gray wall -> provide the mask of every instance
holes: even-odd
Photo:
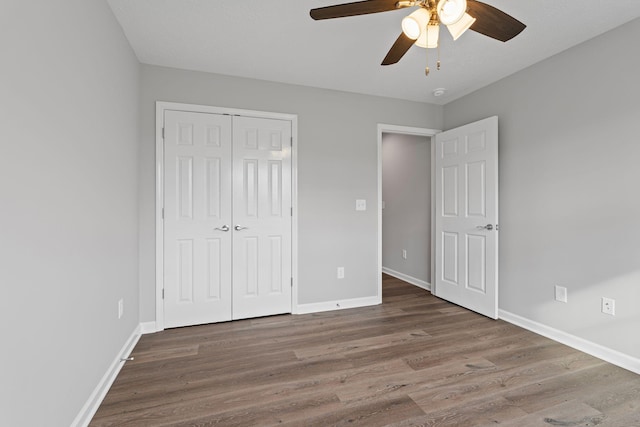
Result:
[[[445,124],[447,129],[493,115],[500,117],[500,308],[510,312],[638,358],[640,354],[640,200],[638,193],[640,178],[640,85],[637,78],[640,65],[637,43],[640,38],[640,19],[632,22],[445,106]],[[616,317],[600,313],[600,298],[604,296],[616,299]],[[554,284],[568,287],[568,304],[554,302]]]
[[[431,146],[429,137],[388,133],[383,133],[382,140],[382,198],[385,203],[385,208],[382,212],[382,266],[430,284],[431,230]],[[402,249],[407,249],[407,260],[402,258]]]
[[[0,299],[0,426],[69,426],[138,324],[137,249],[137,116],[139,65],[105,1],[6,0],[2,5],[0,32],[1,72],[0,85],[0,284],[3,293]],[[125,298],[125,316],[117,320],[117,299]]]
[[[299,127],[298,174],[299,250],[299,304],[375,296],[377,292],[377,178],[377,123],[383,123],[419,127],[439,128],[442,124],[442,107],[427,104],[218,75],[144,65],[142,71],[140,170],[140,255],[141,321],[155,321],[155,269],[154,264],[155,236],[154,213],[155,191],[155,101],[167,101],[297,114]],[[355,199],[367,199],[367,212],[355,212]],[[337,266],[345,266],[345,280],[336,280]]]

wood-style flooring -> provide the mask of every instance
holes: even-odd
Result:
[[[427,292],[386,275],[383,279],[383,305],[307,315],[286,315],[168,330],[142,337],[132,354],[136,359],[126,363],[92,421],[91,426],[518,426],[640,426],[640,376],[505,322],[493,321],[432,296]]]

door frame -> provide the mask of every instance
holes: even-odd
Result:
[[[155,201],[155,258],[156,262],[155,279],[155,305],[156,309],[155,330],[159,331],[164,330],[164,307],[163,300],[164,278],[164,221],[163,217],[164,197],[164,143],[163,132],[165,111],[170,110],[199,113],[204,113],[284,120],[291,121],[292,130],[291,169],[292,217],[291,243],[292,247],[292,313],[297,312],[298,290],[298,217],[297,178],[298,116],[294,114],[269,112],[221,107],[160,101],[157,101],[155,127],[156,142],[155,155],[156,162],[155,179],[156,188]]]
[[[377,176],[378,216],[377,239],[377,246],[378,296],[382,303],[382,137],[383,133],[389,133],[422,136],[427,137],[431,153],[431,242],[430,277],[431,289],[431,293],[435,293],[435,287],[434,282],[435,276],[435,243],[433,237],[435,224],[434,220],[435,208],[435,177],[434,173],[435,147],[435,135],[441,132],[441,130],[379,123],[377,126],[377,159],[378,165]]]

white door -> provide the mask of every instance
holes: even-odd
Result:
[[[164,119],[164,311],[165,328],[217,322],[291,312],[291,121],[263,119],[216,114],[173,111],[167,110]]]
[[[492,117],[436,135],[435,175],[436,179],[435,234],[436,240],[436,266],[435,295],[494,319],[498,317],[498,117]]]
[[[292,216],[291,205],[291,122],[283,120],[243,117],[234,117],[233,148],[234,167],[233,192],[234,227],[233,252],[234,259],[233,278],[233,318],[236,319],[291,312],[291,288],[292,284],[291,255],[291,224]]]
[[[231,135],[232,129],[231,116],[189,112],[165,111],[164,232],[164,318],[166,327],[173,327],[231,320],[232,241],[231,166]]]

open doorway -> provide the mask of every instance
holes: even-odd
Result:
[[[380,294],[382,272],[431,291],[432,278],[434,273],[433,240],[432,202],[434,181],[432,177],[433,165],[433,148],[431,139],[439,130],[380,124],[378,128],[378,174],[379,222],[378,244],[379,252]]]

